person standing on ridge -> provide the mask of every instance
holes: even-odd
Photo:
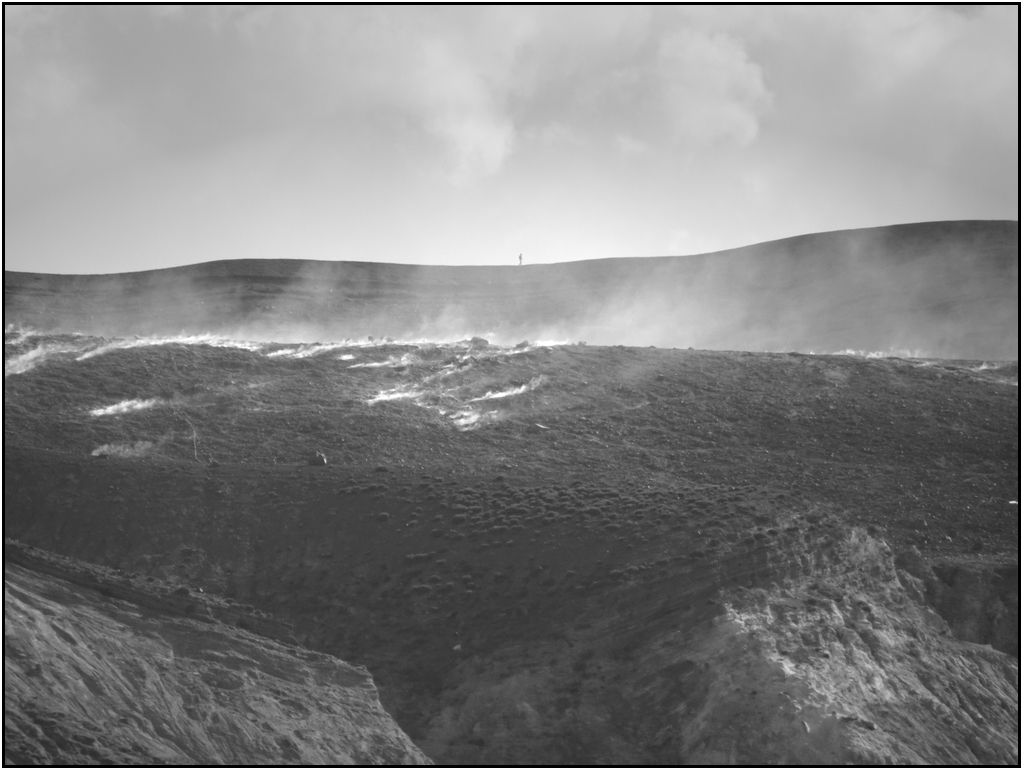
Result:
[[[523,258],[523,256],[521,252],[518,256],[518,262],[519,266],[522,266]]]

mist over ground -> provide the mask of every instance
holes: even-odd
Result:
[[[924,223],[813,234],[696,256],[630,258],[502,267],[440,267],[347,261],[267,260],[214,261],[179,268],[107,275],[54,275],[5,271],[5,323],[46,330],[116,336],[201,333],[286,342],[374,338],[449,340],[478,335],[506,345],[525,339],[596,344],[819,353],[850,352],[945,358],[1017,359],[1019,346],[1019,223],[1015,221],[961,221]]]

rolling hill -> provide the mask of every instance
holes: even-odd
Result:
[[[1017,357],[1019,345],[1019,223],[1005,220],[924,223],[806,235],[705,255],[601,260],[518,267],[442,267],[350,262],[315,262],[299,260],[235,260],[116,275],[46,275],[5,271],[5,322],[46,330],[124,336],[136,334],[211,333],[245,338],[290,341],[378,338],[449,340],[478,335],[509,344],[522,339],[756,351],[832,353],[849,350],[949,358],[1008,359]]]

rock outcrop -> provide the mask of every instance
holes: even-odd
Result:
[[[450,695],[423,743],[426,750],[455,763],[477,755],[484,763],[511,763],[514,758],[575,764],[721,765],[836,764],[1013,765],[1019,763],[1019,661],[993,648],[957,639],[944,619],[926,604],[914,577],[895,567],[888,545],[859,529],[814,556],[815,567],[765,588],[734,588],[721,595],[721,611],[711,619],[691,624],[679,612],[646,624],[659,632],[601,647],[602,629],[535,652],[508,649],[488,671],[475,660],[465,663],[464,688]],[[530,661],[511,670],[499,663]]]
[[[258,764],[431,764],[382,708],[369,672],[328,655],[309,651],[224,624],[205,613],[189,613],[179,606],[162,613],[152,601],[146,606],[34,569],[8,563],[5,567],[4,752],[6,762],[35,765],[135,764],[249,765]]]
[[[681,721],[674,737],[680,758],[688,763],[849,764],[1019,764],[1019,699],[1019,665],[1015,659],[990,647],[956,639],[941,616],[912,598],[907,574],[896,571],[886,543],[855,530],[839,547],[834,569],[767,589],[757,589],[735,596],[705,644],[708,688],[701,712]]]

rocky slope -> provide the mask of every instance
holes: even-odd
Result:
[[[1019,222],[966,221],[925,223],[805,235],[706,255],[598,260],[518,267],[444,267],[291,260],[237,260],[126,274],[65,276],[6,272],[4,279],[5,321],[48,330],[108,335],[207,333],[292,341],[390,336],[402,339],[452,339],[479,333],[512,344],[524,338],[614,344],[780,352],[896,351],[901,355],[980,359],[1015,357],[1019,346]]]
[[[700,671],[672,684],[705,688],[704,702],[687,700],[678,720],[667,744],[689,763],[850,764],[1015,764],[1019,762],[1019,662],[986,646],[957,641],[944,621],[923,601],[918,581],[895,566],[886,544],[856,529],[832,545],[818,564],[801,577],[768,586],[736,591],[725,597],[726,612],[690,655]],[[665,670],[665,642],[646,665]],[[664,694],[664,681],[650,689]]]
[[[449,692],[422,745],[457,762],[472,758],[501,765],[517,758],[540,762],[694,765],[762,764],[1015,764],[1019,762],[1019,662],[1006,654],[953,638],[945,621],[924,603],[919,579],[896,567],[886,543],[855,529],[843,537],[805,541],[796,575],[762,587],[729,589],[717,597],[722,603],[705,621],[678,609],[650,617],[625,641],[606,617],[594,629],[576,635],[571,642],[513,656],[526,664],[498,675],[464,677],[474,684]]]
[[[152,582],[138,585],[107,572],[8,544],[5,550],[4,643],[4,763],[38,765],[146,764],[237,765],[270,764],[427,764],[427,760],[382,708],[369,672],[334,658],[254,634],[214,618],[230,609],[207,597],[189,596],[187,589],[162,594]],[[245,626],[245,612],[234,610],[234,621]]]

